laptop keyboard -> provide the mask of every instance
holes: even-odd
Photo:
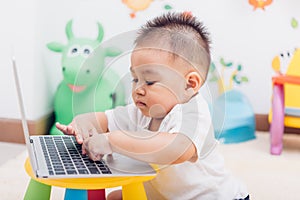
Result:
[[[44,137],[40,137],[41,144],[46,161],[49,172],[50,175],[85,174],[111,174],[111,172],[107,166],[103,161],[93,161],[88,158],[88,156],[82,155],[81,145],[77,143],[74,137],[64,136],[46,136]]]

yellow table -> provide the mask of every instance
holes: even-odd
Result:
[[[65,188],[87,190],[93,190],[109,188],[122,186],[122,192],[124,200],[145,200],[147,199],[143,184],[143,182],[153,179],[156,176],[133,176],[135,177],[130,176],[126,177],[92,178],[76,178],[64,179],[36,178],[33,173],[28,157],[25,163],[25,169],[28,174],[31,178],[33,182],[38,183],[43,183],[40,185],[45,185],[49,187],[51,192],[51,186],[55,186]],[[27,190],[24,199],[34,199],[32,195],[35,194],[40,193],[40,191],[32,191],[32,189],[27,188]],[[50,191],[49,196],[50,198]]]

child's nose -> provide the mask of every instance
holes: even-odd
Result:
[[[136,94],[141,95],[145,95],[146,93],[145,89],[141,86],[139,88],[138,86],[135,90]]]

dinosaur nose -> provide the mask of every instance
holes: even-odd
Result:
[[[75,84],[74,83],[74,82],[78,74],[76,73],[78,73],[77,70],[71,67],[69,67],[63,66],[62,69],[63,74],[64,78],[64,80],[68,82],[69,83]]]

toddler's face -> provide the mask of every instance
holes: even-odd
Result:
[[[174,61],[174,58],[169,55],[171,54],[163,51],[144,49],[142,50],[136,50],[132,53],[131,60],[132,88],[132,97],[134,102],[144,115],[153,118],[163,118],[176,104],[186,102],[186,97],[185,91],[186,85],[186,81],[184,75],[185,73],[179,62]]]

